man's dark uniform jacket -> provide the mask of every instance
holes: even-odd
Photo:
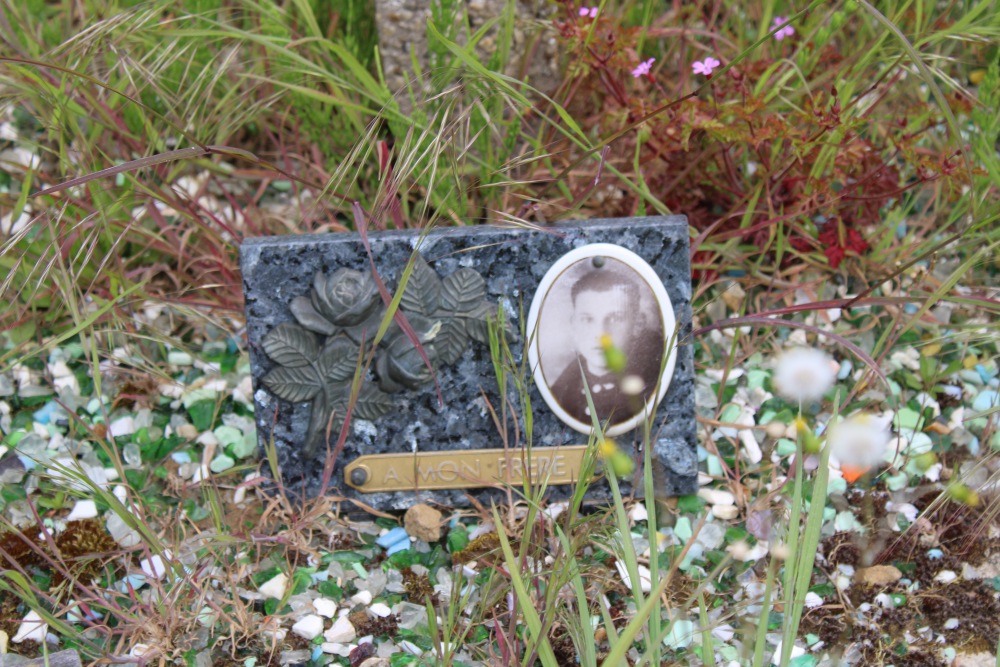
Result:
[[[584,375],[600,422],[604,423],[611,417],[611,426],[627,421],[640,413],[648,400],[655,392],[663,355],[662,337],[655,330],[646,332],[639,336],[635,351],[629,357],[627,367],[622,374],[608,373],[599,377],[589,371],[585,358],[579,357],[568,365],[550,387],[551,393],[560,406],[573,418],[585,424],[591,424],[592,420],[583,383]],[[645,385],[639,395],[627,395],[620,390],[621,379],[629,375],[639,376]],[[583,377],[581,373],[581,364],[583,368]]]

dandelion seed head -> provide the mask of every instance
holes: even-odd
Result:
[[[789,400],[801,403],[819,400],[832,388],[836,379],[837,365],[825,352],[811,348],[795,348],[781,355],[778,361],[773,381],[780,395]]]
[[[831,427],[827,442],[831,448],[831,458],[838,464],[845,479],[852,483],[879,464],[883,458],[892,436],[884,422],[867,413],[862,413],[847,418]]]

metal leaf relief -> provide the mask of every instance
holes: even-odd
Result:
[[[412,271],[407,281],[400,305],[403,310],[424,315],[431,315],[437,310],[442,281],[430,267],[420,254],[416,254]]]
[[[473,311],[482,303],[486,296],[485,281],[476,271],[468,268],[462,268],[454,273],[444,278],[442,282],[442,289],[441,308],[448,311],[465,314]]]
[[[359,347],[345,337],[339,336],[328,340],[319,358],[319,366],[321,376],[327,384],[352,380],[359,360]]]
[[[274,369],[263,378],[263,383],[275,394],[288,402],[300,402],[310,400],[322,389],[323,383],[313,367],[309,366],[300,368],[278,367]]]
[[[396,404],[389,395],[377,390],[368,384],[361,392],[355,405],[354,411],[357,416],[363,419],[372,420],[389,413]]]
[[[262,344],[267,355],[279,365],[291,368],[297,368],[309,365],[313,363],[318,353],[318,349],[314,335],[298,326],[290,323],[283,323],[272,330],[264,337]]]
[[[464,315],[466,325],[466,329],[469,335],[473,340],[482,344],[489,344],[489,329],[488,324],[489,320],[496,317],[496,307],[483,300],[475,309]]]
[[[355,373],[363,362],[361,354],[387,312],[372,275],[342,267],[330,274],[316,272],[310,293],[292,298],[289,308],[296,321],[279,324],[263,338],[263,349],[276,366],[263,379],[264,386],[278,397],[289,402],[312,401],[309,430],[305,447],[306,457],[316,454],[328,431],[334,439],[342,427],[350,403]],[[496,305],[486,300],[486,280],[471,268],[461,268],[442,279],[417,252],[399,306],[412,328],[420,347],[393,322],[380,343],[355,400],[353,415],[371,421],[389,413],[398,405],[395,393],[418,388],[431,382],[437,369],[457,362],[472,341],[488,345],[489,322],[496,318]]]
[[[435,348],[442,364],[449,365],[456,363],[468,345],[469,338],[466,332],[466,326],[463,318],[453,317],[444,321],[441,329],[435,339]]]

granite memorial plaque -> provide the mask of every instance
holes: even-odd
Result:
[[[366,245],[358,233],[247,239],[240,248],[258,434],[262,449],[273,441],[282,478],[289,493],[320,493],[328,452],[336,456],[328,491],[380,509],[403,509],[420,500],[456,505],[503,496],[504,482],[519,486],[526,475],[549,482],[549,499],[571,495],[595,419],[641,464],[644,426],[648,424],[657,496],[692,494],[697,486],[687,219],[677,216],[564,223],[539,229],[485,226],[369,233]],[[517,363],[525,362],[531,408],[531,460],[525,458],[525,420],[514,382],[507,382],[504,402],[490,349],[502,336]],[[592,485],[590,499],[600,502],[608,498],[604,482]],[[635,479],[622,482],[626,491],[642,478],[639,464]],[[390,305],[397,309],[394,319],[385,317]]]

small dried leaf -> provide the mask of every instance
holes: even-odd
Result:
[[[267,355],[277,364],[290,368],[297,368],[309,365],[316,359],[318,352],[315,336],[298,325],[290,323],[282,323],[270,331],[263,339],[263,347]]]

